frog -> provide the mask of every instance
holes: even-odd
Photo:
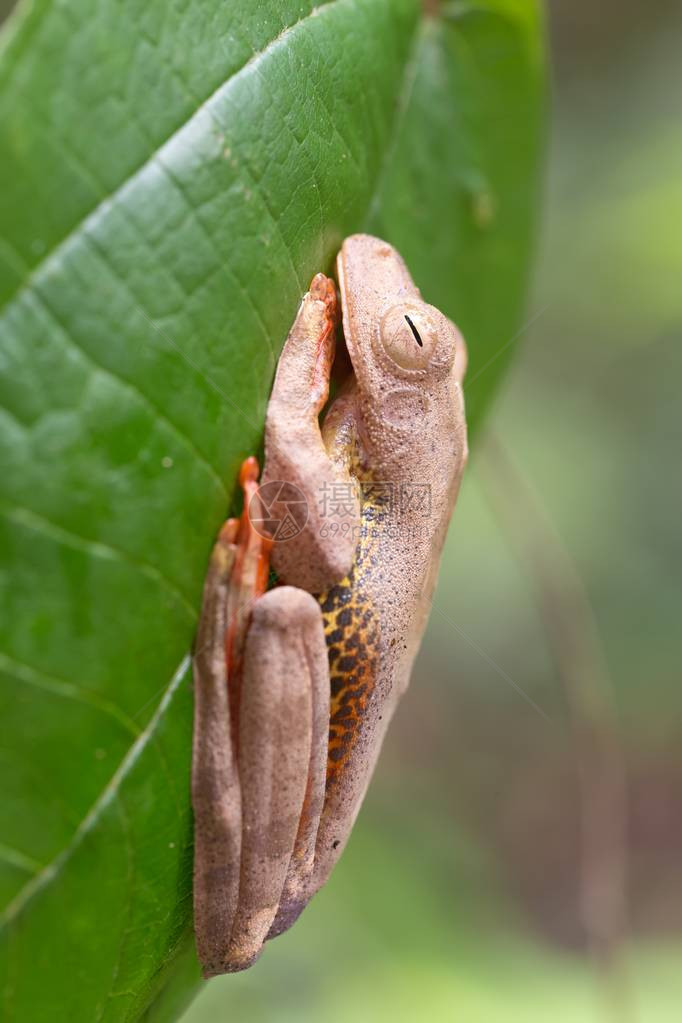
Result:
[[[254,457],[245,460],[239,473],[245,510],[224,523],[210,557],[193,658],[195,704],[192,775],[194,823],[194,927],[204,977],[247,969],[258,959],[266,941],[285,932],[328,879],[350,837],[393,713],[406,689],[428,617],[444,541],[468,455],[463,385],[468,349],[450,318],[425,302],[397,248],[374,236],[358,233],[343,240],[336,261],[336,280],[317,273],[302,301],[279,358],[266,415],[263,476]]]

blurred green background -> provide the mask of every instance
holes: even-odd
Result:
[[[473,456],[448,540],[434,612],[409,691],[391,731],[355,833],[334,877],[289,934],[279,939],[247,974],[212,981],[184,1017],[185,1023],[426,1019],[470,1023],[621,1021],[678,1022],[682,1012],[682,774],[679,634],[682,617],[678,390],[682,367],[682,134],[680,127],[682,16],[679,4],[576,0],[549,8],[554,68],[553,118],[544,219],[524,343]],[[597,696],[571,689],[571,637],[561,646],[564,627],[577,628]],[[590,602],[607,668],[571,613],[573,600]],[[554,592],[538,598],[538,566],[555,564]],[[499,473],[500,444],[517,468]],[[555,634],[547,622],[553,600],[561,606]],[[542,506],[565,553],[545,530]],[[627,784],[627,805],[619,805],[622,783]]]

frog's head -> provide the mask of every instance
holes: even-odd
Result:
[[[337,269],[343,314],[344,334],[359,394],[359,409],[366,438],[379,461],[405,459],[411,450],[416,458],[423,457],[426,444],[432,452],[441,440],[447,443],[463,422],[463,408],[460,384],[466,368],[466,347],[459,332],[451,321],[437,309],[424,302],[401,257],[392,246],[372,236],[359,234],[346,238],[338,256]]]

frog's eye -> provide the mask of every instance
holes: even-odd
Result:
[[[454,355],[454,329],[451,323],[436,309],[424,303],[414,301],[393,306],[383,316],[380,327],[380,335],[383,348],[392,361],[402,368],[415,370],[449,366]]]

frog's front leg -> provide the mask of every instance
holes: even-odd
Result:
[[[344,462],[335,459],[323,442],[318,417],[329,395],[329,379],[334,352],[337,305],[335,285],[330,278],[317,274],[304,298],[281,354],[267,412],[265,438],[265,463],[262,485],[278,481],[294,485],[307,502],[307,522],[293,542],[275,543],[272,555],[273,565],[280,579],[312,593],[319,593],[345,576],[351,568],[358,537],[360,517],[358,498]],[[335,537],[331,543],[326,529],[324,497],[334,492],[338,495],[335,513]],[[287,513],[287,500],[293,492],[284,490],[280,501],[275,500],[268,510],[273,518],[283,521]]]

